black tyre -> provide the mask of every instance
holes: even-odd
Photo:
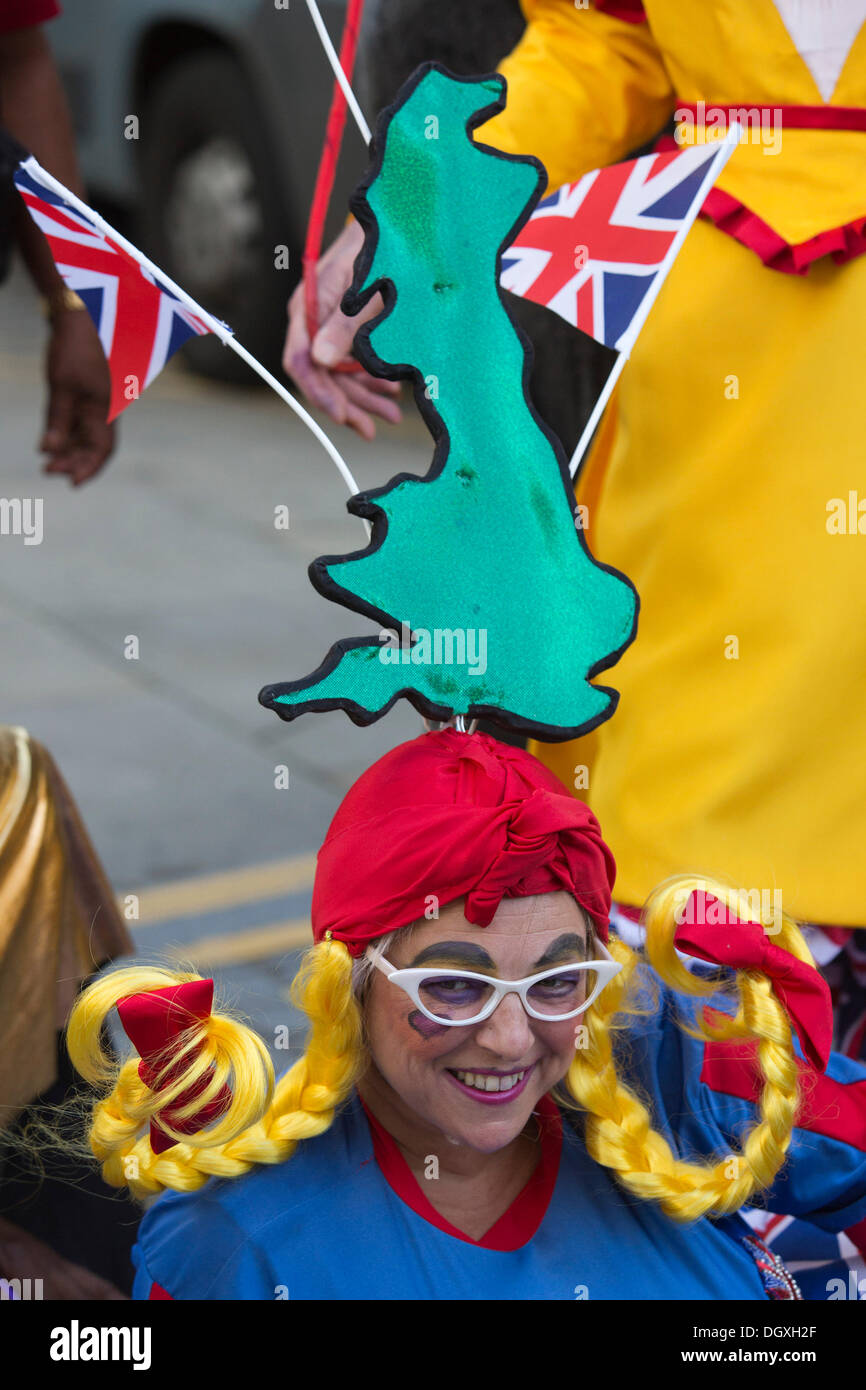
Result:
[[[272,370],[278,369],[286,322],[285,305],[295,277],[275,264],[277,246],[288,246],[288,265],[299,266],[300,231],[279,185],[276,162],[270,157],[271,141],[246,78],[238,64],[224,52],[205,51],[174,63],[149,93],[141,119],[142,241],[145,252],[202,306],[230,325],[240,342]],[[182,349],[194,370],[219,380],[254,382],[252,371],[214,336],[192,339]]]

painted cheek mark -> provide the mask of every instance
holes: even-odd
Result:
[[[428,1018],[418,1009],[408,1015],[408,1023],[425,1041],[440,1036],[447,1031],[447,1027]]]

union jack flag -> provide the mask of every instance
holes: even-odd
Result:
[[[211,331],[205,322],[184,305],[160,279],[128,251],[115,234],[110,235],[54,191],[46,181],[38,162],[31,157],[19,164],[13,179],[30,213],[46,237],[58,270],[68,287],[81,297],[98,331],[111,375],[111,398],[108,421],[115,419],[155,378],[172,355],[190,336],[202,336]]]
[[[730,148],[704,145],[646,156],[593,171],[542,200],[502,258],[501,284],[507,290],[545,306],[608,347],[628,353],[643,322],[653,284],[665,274]]]

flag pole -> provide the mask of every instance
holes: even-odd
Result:
[[[620,351],[613,365],[573,454],[569,466],[572,479],[574,479],[598,424],[624,366],[628,359],[628,354]]]
[[[707,195],[740,139],[742,130],[736,121],[732,121],[707,169],[692,203],[689,215],[684,219],[654,277],[645,298],[630,325],[622,347],[573,454],[569,466],[571,477],[575,478],[599,421],[639,334],[686,236],[691,228]]]
[[[369,146],[371,139],[371,131],[340,62],[321,15],[316,0],[306,0],[308,9],[335,77],[339,85],[365,144]]]
[[[93,210],[42,167],[31,155],[20,164],[46,185],[64,201],[97,227],[172,292],[174,296],[206,324],[217,337],[247,363],[298,416],[319,442],[334,462],[352,495],[358,494],[359,489],[346,463],[326,433],[300,403],[234,336],[229,326],[206,311],[164,272]],[[367,535],[371,534],[369,524],[364,520]]]

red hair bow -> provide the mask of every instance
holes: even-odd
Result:
[[[806,1057],[821,1072],[826,1070],[832,1043],[832,1008],[829,987],[816,968],[801,961],[773,943],[760,923],[739,920],[727,905],[711,894],[696,890],[689,897],[683,915],[683,921],[676,931],[673,944],[681,951],[717,965],[737,970],[756,970],[769,978],[796,1031]]]
[[[214,980],[191,981],[155,990],[132,994],[118,1001],[117,1010],[124,1030],[140,1055],[139,1076],[151,1090],[158,1091],[174,1084],[188,1067],[188,1059],[165,1070],[166,1062],[178,1040],[195,1022],[207,1019],[212,1011]],[[183,1134],[194,1134],[223,1113],[231,1102],[231,1092],[228,1085],[196,1114],[185,1119],[176,1119],[176,1112],[186,1106],[206,1089],[210,1079],[207,1073],[162,1111],[162,1116]],[[150,1124],[150,1145],[156,1155],[178,1143],[153,1117]]]

